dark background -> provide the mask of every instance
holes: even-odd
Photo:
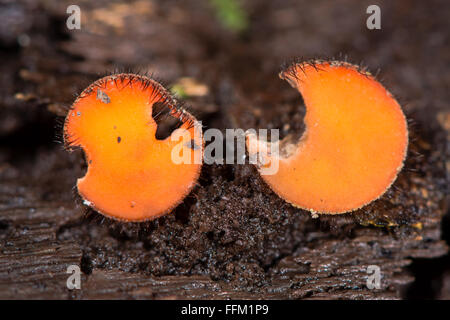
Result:
[[[76,1],[81,9],[81,30],[68,30],[66,8],[72,1],[3,1],[0,7],[0,298],[53,298],[57,299],[102,298],[233,298],[325,299],[450,298],[450,277],[448,199],[448,140],[450,127],[449,94],[449,29],[450,3],[446,1],[166,1]],[[80,205],[73,187],[86,168],[81,152],[67,153],[62,146],[61,126],[65,113],[77,94],[97,78],[112,72],[137,72],[153,74],[186,101],[191,112],[208,128],[280,128],[282,136],[302,130],[304,109],[300,95],[277,76],[283,62],[301,58],[336,58],[367,66],[398,99],[409,120],[411,141],[405,167],[393,186],[381,199],[351,214],[313,219],[308,212],[293,208],[277,197],[261,180],[252,166],[204,166],[198,185],[173,214],[145,224],[122,224],[105,219]],[[81,290],[69,291],[66,287],[66,268],[72,264],[80,265],[83,273]],[[380,265],[383,277],[381,290],[368,290],[366,286],[367,265]],[[368,30],[366,8],[373,3],[381,7],[381,30]],[[191,93],[201,87],[202,95]]]

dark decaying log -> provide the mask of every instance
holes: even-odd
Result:
[[[396,299],[408,297],[407,288],[418,274],[410,272],[408,266],[417,259],[439,259],[448,265],[447,247],[442,231],[442,219],[448,209],[446,163],[448,168],[449,93],[443,76],[446,50],[439,50],[447,19],[439,1],[420,2],[407,7],[387,1],[381,5],[389,18],[377,35],[361,27],[367,5],[349,1],[344,5],[349,16],[335,16],[337,5],[327,1],[313,7],[311,1],[287,1],[281,8],[269,1],[247,2],[254,26],[243,38],[224,29],[217,22],[210,8],[195,1],[167,1],[116,3],[79,1],[84,17],[82,31],[65,30],[66,1],[20,1],[1,5],[1,15],[13,15],[25,23],[15,28],[0,18],[1,32],[0,97],[0,299],[171,299],[178,298],[201,299],[336,299]],[[376,67],[386,67],[382,72],[394,94],[402,96],[406,101],[399,100],[415,124],[411,127],[411,144],[405,168],[391,190],[378,201],[352,214],[314,219],[307,212],[293,208],[281,200],[266,187],[251,166],[204,166],[198,187],[172,215],[141,225],[125,225],[103,220],[92,212],[86,218],[82,205],[76,204],[73,187],[86,168],[81,153],[67,153],[54,141],[61,128],[54,129],[56,115],[63,116],[74,95],[103,73],[118,66],[153,70],[171,82],[188,75],[209,87],[209,95],[187,98],[193,112],[207,127],[282,128],[283,135],[302,128],[302,111],[299,94],[277,79],[278,64],[284,59],[300,54],[317,54],[345,52]],[[67,290],[67,270],[70,265],[81,266],[81,290]],[[367,269],[371,265],[381,266],[381,289],[369,290],[366,285]],[[449,272],[443,267],[437,277],[441,283],[433,297],[449,299]],[[404,31],[405,25],[417,40],[411,43]],[[291,12],[309,12],[301,19],[292,18]],[[23,34],[29,37],[29,43],[23,42]],[[21,45],[14,42],[22,35]],[[324,22],[319,29],[316,21]]]

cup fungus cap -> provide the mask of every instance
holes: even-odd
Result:
[[[64,131],[65,144],[67,148],[81,147],[84,151],[88,165],[86,175],[77,181],[78,192],[86,204],[107,217],[125,221],[140,221],[151,220],[168,213],[183,200],[195,185],[200,172],[203,143],[201,125],[195,118],[183,109],[177,106],[176,102],[160,84],[149,78],[132,74],[118,74],[105,77],[95,82],[82,92],[71,108],[65,120]],[[165,139],[156,139],[156,133],[158,125],[151,113],[156,102],[169,109],[169,115],[179,120],[181,125]],[[190,144],[181,144],[180,152],[188,154],[191,159],[201,159],[187,163],[175,163],[172,158],[173,148],[189,138]],[[179,139],[173,139],[175,133]]]
[[[301,138],[295,141],[287,137],[283,140],[276,142],[280,147],[280,152],[273,154],[266,152],[262,155],[265,161],[279,161],[279,168],[275,174],[261,175],[264,181],[282,198],[294,206],[308,210],[313,213],[338,214],[356,210],[380,197],[393,183],[402,167],[406,154],[408,142],[408,133],[406,119],[397,101],[372,75],[356,66],[343,62],[314,61],[314,62],[295,63],[280,73],[280,78],[286,80],[302,94],[306,108],[304,120],[306,128]],[[262,150],[270,150],[270,143],[259,139],[253,134],[249,134],[246,139],[250,154],[258,153]]]

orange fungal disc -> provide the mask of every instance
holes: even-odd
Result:
[[[74,103],[66,118],[64,128],[65,145],[70,149],[80,146],[84,151],[88,164],[87,174],[77,182],[78,191],[85,203],[107,217],[125,221],[140,221],[151,220],[168,213],[183,200],[195,185],[200,172],[203,143],[201,125],[194,117],[184,110],[176,106],[176,102],[159,83],[146,77],[132,74],[117,74],[100,79],[84,90]],[[169,109],[169,114],[182,124],[172,132],[170,136],[164,139],[157,139],[157,119],[152,116],[152,112],[157,103]],[[172,149],[181,145],[180,152],[189,155],[191,160],[184,163],[174,162],[172,158]],[[176,134],[177,139],[170,139]],[[188,139],[189,143],[182,143]]]
[[[263,165],[258,168],[264,181],[281,197],[294,206],[308,210],[313,213],[338,214],[353,211],[379,198],[393,183],[402,167],[406,154],[408,142],[408,132],[405,117],[397,101],[373,76],[353,65],[343,62],[314,61],[293,64],[280,74],[280,78],[285,79],[302,94],[306,108],[306,114],[304,120],[306,128],[301,138],[294,141],[289,136],[278,142],[279,152],[272,153],[268,152],[263,153],[263,164],[278,160],[278,170],[273,174],[262,175]],[[263,147],[269,150],[271,143],[257,139],[256,134],[248,134],[246,139],[250,154],[260,153]]]

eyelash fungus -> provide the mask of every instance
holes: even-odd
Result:
[[[202,157],[203,143],[201,124],[189,113],[177,105],[176,101],[163,86],[148,77],[132,74],[118,74],[105,77],[96,81],[83,91],[73,104],[65,119],[64,130],[64,142],[68,151],[78,146],[83,149],[89,166],[86,175],[77,181],[78,191],[85,204],[107,217],[130,222],[151,220],[168,213],[182,201],[196,184],[201,168],[201,161],[177,164],[171,160],[171,152],[175,145],[180,144],[179,140],[172,141],[170,136],[164,139],[157,139],[158,116],[152,116],[153,109],[158,103],[168,109],[168,114],[182,124],[171,134],[181,133],[180,139],[188,137],[195,148],[187,144],[182,144],[182,152],[188,152],[194,160]]]
[[[304,134],[298,141],[293,141],[289,136],[278,142],[280,153],[265,153],[265,163],[272,161],[279,161],[279,169],[274,175],[260,175],[276,194],[296,207],[308,210],[314,214],[339,214],[353,211],[366,205],[382,196],[395,180],[405,160],[408,143],[408,131],[405,116],[396,100],[371,74],[357,66],[344,62],[318,60],[293,64],[280,73],[280,78],[288,81],[291,86],[298,89],[303,97],[306,108],[304,120],[306,127]],[[270,143],[257,139],[256,134],[247,134],[247,145],[264,146],[265,150],[270,150]],[[261,149],[250,149],[249,154],[256,153]]]

